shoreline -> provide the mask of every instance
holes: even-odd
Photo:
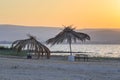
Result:
[[[73,62],[120,62],[120,58],[116,57],[118,58],[114,57],[88,57],[88,61],[84,61],[84,60],[82,57],[80,60],[76,60]],[[68,61],[68,55],[52,55],[51,54],[50,59],[47,59],[46,56],[42,57],[41,57],[38,59],[37,56],[32,56],[32,59],[29,60],[50,60],[65,61]],[[6,55],[0,55],[0,58],[4,58],[13,59],[21,59],[28,60],[27,57],[28,56],[20,56]]]

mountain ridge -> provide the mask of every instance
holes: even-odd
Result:
[[[0,41],[10,41],[10,42],[21,39],[27,38],[26,34],[30,34],[34,36],[36,36],[39,41],[44,42],[48,39],[55,36],[57,34],[61,31],[63,30],[63,28],[53,27],[42,26],[38,27],[37,25],[37,27],[33,26],[34,27],[30,26],[26,26],[16,25],[3,24],[1,25],[0,26]],[[78,31],[89,34],[91,38],[91,41],[87,41],[86,44],[120,44],[120,29],[78,29],[75,31]]]

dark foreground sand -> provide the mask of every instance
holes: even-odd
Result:
[[[11,58],[0,58],[0,80],[120,80],[120,62],[118,61],[102,61],[82,62],[71,62],[64,60],[52,60],[54,59],[46,60],[47,59],[40,60],[42,59],[38,60],[19,59]]]

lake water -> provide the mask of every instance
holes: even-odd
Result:
[[[108,45],[104,44],[95,45],[91,44],[93,45],[89,44],[84,44],[86,45],[80,44],[72,44],[72,51],[79,52],[88,52],[86,53],[81,53],[83,54],[87,54],[91,56],[95,56],[108,57],[120,57],[120,45],[114,45],[116,44],[112,45],[114,44],[110,45],[112,44],[106,44]],[[51,45],[47,45],[48,48],[52,51],[69,51],[69,45],[67,44],[61,44],[59,45],[55,45],[51,47],[49,46]],[[69,55],[69,53],[53,53],[51,54],[64,55]],[[0,46],[10,47],[12,45],[10,44],[0,44]],[[73,55],[75,54],[74,52]]]

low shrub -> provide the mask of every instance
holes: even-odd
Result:
[[[10,48],[2,46],[0,46],[0,50],[9,50]]]

